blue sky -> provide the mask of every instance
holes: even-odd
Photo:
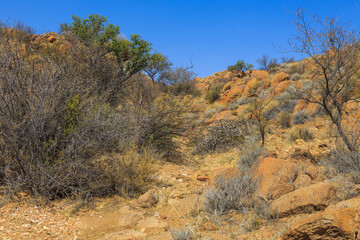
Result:
[[[358,27],[360,21],[360,0],[240,0],[236,1],[228,0],[183,0],[179,1],[171,0],[165,1],[135,0],[101,1],[89,0],[85,1],[67,0],[58,1],[20,0],[16,1],[0,0],[0,19],[8,23],[18,19],[31,26],[40,32],[58,31],[60,23],[70,23],[72,14],[84,18],[93,13],[108,17],[109,22],[120,26],[121,33],[127,37],[134,33],[140,34],[143,38],[153,44],[153,48],[167,56],[176,66],[189,65],[191,58],[194,65],[193,70],[201,77],[213,74],[215,72],[224,70],[228,66],[234,64],[238,59],[242,59],[257,66],[256,59],[265,54],[271,57],[292,56],[281,53],[273,45],[286,48],[288,39],[296,35],[296,27],[290,22],[293,18],[292,12],[301,7],[306,9],[310,15],[316,14],[322,17],[327,16],[338,16]]]

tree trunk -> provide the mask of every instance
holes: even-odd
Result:
[[[336,122],[337,130],[339,134],[343,141],[351,152],[352,152],[356,151],[355,147],[353,145],[350,141],[348,137],[344,133],[342,129],[341,122]]]
[[[264,147],[265,141],[265,128],[260,128],[261,137],[262,143],[262,147]]]

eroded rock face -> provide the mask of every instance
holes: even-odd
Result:
[[[270,157],[258,159],[248,172],[248,173],[258,184],[257,195],[265,199],[276,199],[285,194],[295,190],[295,186],[291,182],[296,172],[296,164],[292,162],[286,160]]]
[[[308,239],[359,239],[359,226],[360,228],[359,216],[360,198],[355,198],[349,200],[343,201],[326,208],[324,212],[315,214],[305,219],[303,219],[293,224],[290,229],[282,237],[283,240]]]
[[[271,211],[273,216],[283,217],[288,216],[292,214],[307,213],[311,212],[325,209],[336,196],[336,190],[335,186],[331,183],[322,183],[315,184],[295,190],[295,191],[288,193],[275,200],[271,205]]]

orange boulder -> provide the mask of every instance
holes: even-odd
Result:
[[[283,240],[322,239],[359,239],[358,230],[359,232],[360,223],[358,218],[360,209],[360,198],[354,198],[349,200],[343,201],[326,208],[324,212],[315,214],[307,218],[294,223],[291,227],[282,237]]]
[[[270,157],[265,158],[259,158],[250,169],[247,174],[253,177],[254,180],[257,181],[258,186],[257,191],[257,195],[265,199],[275,199],[281,196],[294,190],[295,186],[291,183],[291,179],[296,175],[296,164],[292,162],[286,160]]]
[[[334,185],[335,184],[322,182],[301,188],[289,193],[282,196],[274,201],[271,205],[271,211],[273,216],[283,217],[288,216],[292,214],[304,213],[311,211],[322,210],[326,208],[336,196],[336,189]]]

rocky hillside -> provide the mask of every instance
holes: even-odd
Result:
[[[194,83],[200,94],[183,96],[176,105],[166,106],[170,101],[164,100],[180,97],[162,92],[162,100],[157,98],[149,112],[162,110],[183,104],[185,100],[196,104],[197,125],[184,133],[191,140],[185,142],[181,137],[173,141],[181,146],[181,153],[185,160],[181,162],[166,161],[144,150],[135,158],[147,160],[124,165],[104,165],[109,168],[121,166],[136,175],[147,172],[146,178],[129,177],[121,182],[121,190],[116,194],[94,197],[85,201],[77,198],[59,198],[41,201],[27,193],[15,193],[0,209],[0,239],[99,239],[103,240],[154,239],[164,240],[209,239],[217,240],[228,239],[304,239],[360,239],[358,235],[360,220],[359,155],[345,151],[335,129],[319,104],[310,103],[296,97],[297,93],[306,90],[314,94],[312,87],[317,75],[312,63],[306,59],[298,62],[285,62],[268,71],[255,70],[243,71],[223,71],[204,78],[196,78]],[[348,134],[357,139],[357,124],[360,114],[358,103],[353,101],[346,106],[343,124]],[[53,44],[64,41],[62,37],[52,32],[39,36],[31,35],[29,41],[41,48],[50,48]],[[147,187],[141,196],[121,194],[132,186],[131,180],[143,179]],[[141,95],[142,90],[148,90],[146,97],[161,88],[147,79],[146,84],[137,82],[131,92]],[[120,158],[119,164],[126,162],[130,150]],[[103,159],[95,155],[99,169]],[[138,115],[147,120],[155,115]],[[0,193],[4,194],[7,186],[3,186]],[[123,177],[118,174],[113,180]],[[162,101],[166,103],[155,108]],[[115,153],[110,160],[116,159]]]

